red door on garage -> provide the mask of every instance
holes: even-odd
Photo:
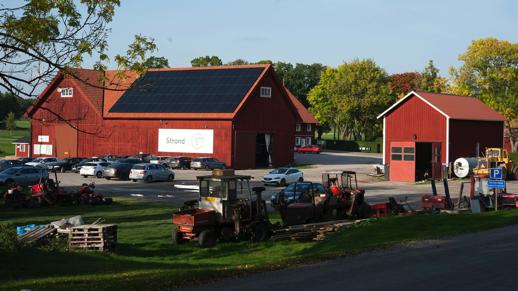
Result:
[[[55,126],[55,152],[58,158],[75,157],[77,156],[77,131],[73,128],[68,125],[64,124],[60,124]]]
[[[391,181],[414,182],[415,180],[415,142],[391,142],[389,147],[390,153],[390,168],[389,172]]]

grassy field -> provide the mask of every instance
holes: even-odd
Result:
[[[0,130],[0,156],[7,156],[14,155],[15,151],[15,146],[11,143],[15,140],[24,137],[28,137],[30,133],[29,130],[30,125],[29,121],[25,120],[17,120],[16,125],[17,129],[11,132],[8,130]]]
[[[403,242],[435,238],[467,232],[473,232],[518,223],[518,211],[503,211],[496,213],[449,215],[422,215],[407,217],[394,217],[380,220],[348,229],[333,235],[321,242],[269,242],[254,244],[247,242],[225,243],[210,249],[201,249],[194,243],[178,246],[170,244],[171,221],[170,217],[173,210],[162,204],[136,202],[132,200],[119,201],[109,206],[54,207],[38,209],[10,210],[0,208],[0,223],[19,225],[30,223],[44,223],[64,217],[81,214],[87,222],[103,216],[107,223],[117,223],[119,227],[118,239],[119,243],[114,253],[79,252],[56,251],[33,248],[13,253],[0,253],[0,289],[69,290],[73,289],[104,290],[114,290],[157,289],[190,284],[211,279],[285,267],[394,245]]]

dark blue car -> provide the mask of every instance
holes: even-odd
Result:
[[[298,182],[289,185],[278,193],[274,193],[271,198],[271,202],[274,206],[279,203],[277,196],[281,195],[282,199],[288,204],[296,201],[300,201],[304,194],[313,195],[318,194],[322,194],[327,193],[323,185],[319,183],[307,182]]]

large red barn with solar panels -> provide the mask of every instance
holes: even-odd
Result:
[[[120,155],[132,155],[140,153],[169,156],[215,157],[229,166],[237,169],[252,168],[269,165],[278,166],[292,163],[296,123],[300,118],[300,114],[270,64],[242,66],[162,69],[151,69],[137,79],[134,74],[115,71],[98,72],[94,70],[78,69],[69,75],[58,74],[37,99],[27,113],[32,121],[31,148],[33,157],[45,156],[70,157],[87,157],[107,154]]]
[[[485,147],[503,147],[505,117],[493,110],[478,99],[473,97],[434,93],[419,91],[412,91],[379,115],[377,119],[383,119],[383,163],[386,169],[386,174],[391,181],[401,181],[412,182],[426,178],[440,178],[446,176],[448,171],[455,159],[462,157],[473,157],[477,156],[476,148],[480,150],[478,154],[482,155]]]

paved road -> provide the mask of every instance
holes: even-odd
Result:
[[[429,241],[395,248],[385,251],[374,252],[291,269],[262,273],[238,279],[226,279],[215,283],[197,286],[186,290],[258,290],[262,291],[289,290],[303,291],[308,290],[433,290],[517,290],[516,276],[518,257],[518,225],[479,233],[460,236],[445,240]]]

